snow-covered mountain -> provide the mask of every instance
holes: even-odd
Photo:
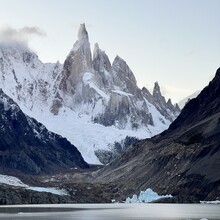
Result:
[[[160,91],[159,83],[155,83],[154,91],[152,95],[146,88],[140,89],[138,86],[134,75],[125,61],[117,55],[112,64],[111,63],[106,53],[99,48],[98,44],[95,44],[94,50],[92,56],[88,34],[84,24],[81,24],[78,34],[78,39],[66,59],[63,65],[58,62],[55,64],[41,62],[35,53],[26,48],[19,45],[0,45],[0,86],[4,91],[8,95],[16,101],[25,113],[35,118],[42,123],[50,130],[65,137],[80,150],[85,160],[90,163],[100,163],[97,154],[100,158],[100,152],[111,153],[115,150],[115,142],[120,143],[123,149],[123,142],[126,137],[135,137],[139,139],[150,137],[159,133],[166,129],[172,121],[176,118],[180,111],[177,105],[173,105],[170,99],[166,102]]]

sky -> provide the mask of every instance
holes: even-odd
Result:
[[[78,28],[81,23],[85,23],[89,36],[92,52],[95,43],[98,42],[100,48],[106,52],[112,63],[116,55],[118,55],[125,60],[133,72],[141,89],[144,86],[150,90],[153,88],[154,82],[158,81],[162,91],[166,98],[171,98],[173,102],[177,102],[196,91],[205,87],[214,76],[217,68],[220,66],[220,15],[219,11],[220,7],[220,0],[101,0],[0,0],[0,42],[8,39],[22,41],[35,51],[43,62],[63,62],[77,39]]]

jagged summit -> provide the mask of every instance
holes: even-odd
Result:
[[[81,81],[84,73],[87,72],[91,72],[92,70],[92,58],[90,44],[88,34],[85,27],[85,24],[81,24],[78,33],[78,38],[69,54],[65,60],[63,70],[59,79],[60,83],[59,88],[61,91],[59,92],[69,95],[73,95],[76,91],[77,84]]]
[[[41,121],[49,128],[53,131],[63,135],[70,140],[72,144],[76,145],[88,162],[95,163],[98,161],[95,152],[99,155],[101,150],[107,151],[106,155],[111,155],[115,148],[113,142],[123,143],[126,136],[142,138],[150,137],[166,129],[176,116],[177,113],[167,109],[165,100],[162,104],[159,101],[162,95],[159,89],[156,98],[145,90],[141,90],[137,85],[135,76],[126,61],[117,55],[112,64],[107,55],[96,43],[94,46],[93,56],[92,58],[88,33],[85,24],[81,24],[78,33],[78,39],[74,44],[63,65],[58,63],[54,64],[43,64],[37,59],[32,59],[28,64],[29,56],[25,55],[26,59],[15,60],[12,55],[5,59],[4,55],[0,53],[0,59],[3,60],[0,64],[0,86],[4,88],[7,93],[22,106],[28,109],[27,113]]]
[[[156,102],[158,102],[160,105],[165,106],[166,106],[166,101],[164,96],[162,95],[158,81],[157,83],[156,81],[154,87],[153,92],[153,96]]]
[[[93,66],[94,70],[100,72],[104,72],[106,70],[108,72],[112,71],[111,70],[111,64],[109,59],[105,52],[100,49],[98,43],[95,43],[93,53]],[[106,79],[102,78],[104,79],[102,80],[108,80]]]
[[[97,53],[98,53],[100,49],[98,44],[97,41],[94,45],[93,56]]]
[[[90,41],[89,40],[89,38],[88,33],[86,29],[85,23],[84,23],[82,24],[81,24],[79,29],[78,32],[78,40]]]
[[[154,85],[153,94],[153,95],[155,98],[159,96],[162,96],[160,88],[159,83],[156,81]]]
[[[117,84],[121,84],[126,80],[129,84],[131,83],[135,85],[136,87],[137,82],[135,77],[133,73],[129,67],[125,60],[122,59],[122,58],[117,55],[114,60],[112,64],[112,72],[116,82],[118,80]],[[131,90],[127,87],[131,87],[129,86],[124,85],[128,90]]]

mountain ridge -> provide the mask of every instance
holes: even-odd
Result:
[[[38,59],[37,55],[27,49],[13,48],[13,54],[11,48],[0,47],[0,87],[3,88],[4,92],[16,101],[24,112],[42,123],[50,130],[59,134],[63,135],[73,144],[77,147],[89,163],[100,163],[95,153],[96,150],[102,151],[115,152],[114,142],[123,143],[124,139],[128,136],[140,139],[153,136],[167,128],[180,112],[170,101],[169,106],[164,99],[163,102],[156,102],[153,95],[145,94],[137,85],[136,78],[126,62],[117,55],[111,64],[106,53],[99,48],[97,43],[94,48],[93,57],[91,51],[88,33],[86,29],[85,24],[81,24],[78,33],[78,39],[73,46],[63,65],[59,63],[53,64],[43,63]],[[100,140],[107,138],[99,132],[100,126],[108,133],[112,133],[112,138],[104,142]],[[80,139],[87,139],[85,132],[91,134],[90,140],[83,142]],[[55,121],[61,121],[62,118],[66,125],[54,124]],[[74,132],[78,133],[77,128],[82,129],[79,135],[74,138]],[[81,124],[81,128],[73,125],[75,123]],[[161,92],[157,99],[163,99]],[[89,129],[84,127],[87,120]],[[98,128],[97,132],[90,131]]]
[[[167,130],[156,136],[150,139],[146,139],[138,142],[124,152],[121,157],[116,159],[103,169],[97,172],[96,177],[96,181],[107,182],[117,182],[122,188],[125,187],[123,180],[126,179],[126,187],[129,191],[124,192],[124,196],[132,196],[131,190],[134,194],[151,187],[153,190],[162,194],[171,194],[175,197],[169,202],[197,202],[207,200],[219,200],[220,173],[219,169],[220,153],[219,134],[220,136],[220,125],[219,121],[220,115],[220,101],[219,97],[220,91],[220,69],[218,69],[214,78],[202,91],[197,98],[190,100],[177,118],[170,126]]]
[[[40,174],[64,171],[68,170],[73,167],[88,168],[88,164],[83,159],[79,151],[64,138],[47,130],[44,126],[35,120],[27,116],[20,110],[19,106],[0,89],[0,122],[1,126],[0,133],[0,172],[8,174],[12,173],[29,174]]]

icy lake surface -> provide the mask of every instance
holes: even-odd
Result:
[[[193,219],[202,220],[212,220],[216,219],[220,220],[220,204],[77,204],[75,205],[33,205],[11,206],[0,206],[0,219],[10,220],[52,220],[98,220],[157,220],[161,219],[178,220],[195,220]]]

